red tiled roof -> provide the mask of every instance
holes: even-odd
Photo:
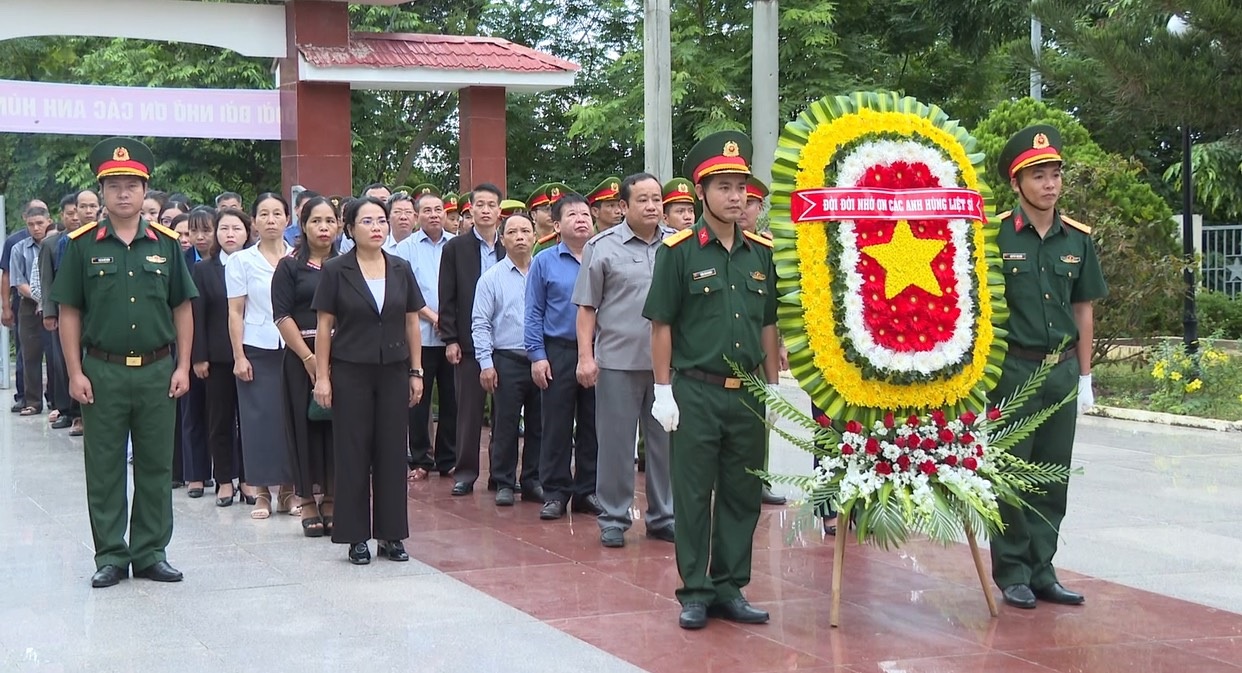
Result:
[[[349,47],[299,46],[299,51],[310,64],[320,67],[426,68],[441,70],[497,70],[527,73],[553,73],[576,72],[581,68],[576,64],[539,51],[498,38],[465,36],[419,34],[368,33],[351,33]]]

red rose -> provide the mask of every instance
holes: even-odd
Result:
[[[856,420],[849,420],[846,425],[846,432],[857,434],[861,433],[863,429],[861,423]]]
[[[938,444],[935,439],[929,438],[924,438],[920,444],[920,448],[926,451],[933,450],[937,448]]]
[[[826,428],[832,428],[832,419],[825,414],[820,414],[815,420],[821,427]]]
[[[907,454],[902,454],[897,458],[896,462],[898,466],[901,471],[905,471],[909,469],[911,463],[910,459]]]
[[[975,445],[975,455],[981,457],[982,457],[984,453],[984,447],[980,444]]]
[[[938,436],[941,442],[946,443],[950,443],[955,439],[955,435],[953,431],[946,428],[944,428],[939,431]]]
[[[890,464],[886,462],[878,462],[875,466],[875,473],[883,475],[889,475],[893,472],[892,468]]]
[[[973,471],[977,469],[978,465],[978,461],[973,457],[968,457],[963,460],[962,465],[967,469]]]
[[[966,444],[968,445],[974,442],[975,438],[969,433],[964,433],[960,436],[959,440],[962,444]]]
[[[908,441],[906,436],[897,436],[892,442],[899,448],[904,449],[907,447]]]
[[[931,417],[935,424],[939,427],[943,427],[947,424],[947,420],[945,415],[943,411],[938,409],[931,412]]]
[[[919,417],[915,415],[911,415],[906,419],[906,424],[913,427],[919,427],[920,423]]]
[[[937,469],[933,461],[928,460],[921,463],[919,467],[920,471],[926,475],[931,476],[937,473]]]
[[[847,443],[840,444],[840,453],[843,455],[852,455],[856,452],[853,446]]]
[[[976,414],[970,411],[967,411],[959,416],[960,421],[967,426],[972,426],[976,422],[977,418]]]
[[[1002,418],[1002,414],[1001,410],[997,407],[991,407],[987,412],[987,416],[988,420],[993,421],[998,421]]]
[[[865,446],[866,454],[875,455],[880,452],[880,444],[878,440],[874,438],[868,438]]]
[[[892,411],[885,414],[883,421],[884,428],[892,429],[895,424],[895,420]]]
[[[957,455],[951,454],[944,459],[944,463],[951,467],[955,467],[958,463],[958,459]]]

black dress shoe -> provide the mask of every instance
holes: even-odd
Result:
[[[1022,609],[1034,609],[1036,606],[1036,598],[1030,587],[1025,584],[1016,584],[1004,588],[1002,594],[1004,602],[1009,605]]]
[[[177,582],[182,581],[183,577],[182,573],[174,568],[166,561],[159,561],[141,570],[135,569],[133,574],[135,578],[140,578],[147,579],[158,582]]]
[[[403,562],[408,561],[410,557],[404,548],[402,541],[379,541],[377,544],[377,555],[381,557],[385,557],[392,561],[399,562]]]
[[[518,488],[523,501],[529,502],[546,503],[546,495],[541,485],[537,484],[533,484]]]
[[[670,543],[675,543],[675,537],[673,525],[668,525],[659,528],[647,529],[646,533],[646,537]]]
[[[766,623],[770,618],[769,613],[752,607],[745,598],[740,597],[724,603],[716,603],[709,607],[708,612],[710,616],[722,618],[726,620],[740,623],[753,624]]]
[[[171,485],[171,489],[177,489],[182,488],[186,485],[184,481],[174,480]]]
[[[187,493],[188,497],[193,498],[199,498],[203,497],[204,493],[204,488],[195,487],[188,489]]]
[[[495,504],[498,506],[513,506],[515,502],[515,495],[513,489],[505,487],[501,487],[497,492],[495,499]]]
[[[366,541],[352,544],[348,553],[348,558],[351,563],[355,565],[365,565],[370,563],[371,559],[371,555]]]
[[[209,488],[214,487],[217,485],[213,479],[208,479],[204,481],[204,486]]]
[[[784,505],[787,503],[787,499],[783,496],[775,494],[771,491],[770,487],[764,486],[761,498],[762,504],[769,505]]]
[[[127,569],[114,565],[109,564],[101,567],[94,573],[91,579],[91,585],[95,588],[102,588],[114,586],[127,576]]]
[[[700,603],[688,603],[682,606],[681,612],[679,618],[679,626],[684,629],[691,630],[703,629],[707,624],[708,618],[707,609],[707,605]]]
[[[51,428],[56,429],[62,429],[69,428],[72,424],[73,419],[63,414],[50,424]]]
[[[609,548],[620,548],[625,546],[624,531],[618,527],[610,527],[602,529],[600,538],[602,546]]]
[[[1085,597],[1081,594],[1068,590],[1059,583],[1055,583],[1047,587],[1033,590],[1035,598],[1041,601],[1065,605],[1082,605],[1085,601]]]
[[[540,520],[554,520],[563,518],[565,511],[565,507],[563,503],[558,500],[552,500],[544,503],[540,511]]]
[[[572,506],[572,511],[576,513],[583,513],[597,516],[603,513],[602,507],[596,494],[591,494],[585,497],[575,498]]]
[[[454,496],[464,496],[473,492],[474,484],[467,482],[456,482],[453,487],[451,493]]]

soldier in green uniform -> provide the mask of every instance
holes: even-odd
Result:
[[[539,186],[531,193],[526,202],[531,219],[535,226],[535,235],[536,241],[556,232],[551,216],[551,204],[548,193],[548,189],[552,184],[546,183]]]
[[[771,388],[778,382],[775,276],[771,241],[740,229],[752,146],[746,135],[728,130],[707,136],[692,148],[683,166],[703,204],[703,215],[693,227],[666,238],[655,259],[653,281],[642,314],[652,322],[652,352],[655,392],[652,414],[671,434],[676,561],[683,586],[676,591],[682,608],[678,624],[687,629],[703,628],[709,615],[746,623],[766,623],[768,614],[750,606],[740,591],[750,580],[753,533],[760,513],[761,480],[746,471],[763,467],[765,432],[762,402],[735,379],[726,358],[747,371],[758,372]]]
[[[695,197],[693,184],[685,178],[675,177],[662,186],[662,200],[665,224],[671,228],[678,231],[692,227],[695,221]]]
[[[174,230],[142,219],[139,212],[154,162],[150,149],[130,138],[113,138],[100,142],[89,155],[109,217],[73,231],[52,289],[52,300],[60,305],[60,336],[69,377],[70,393],[81,404],[85,428],[84,453],[88,503],[97,569],[91,580],[94,587],[111,587],[127,576],[132,565],[134,576],[164,582],[180,581],[183,575],[166,562],[165,549],[172,535],[171,482],[176,399],[188,391],[193,321],[190,302],[197,294]],[[125,539],[127,503],[126,486],[126,444],[133,437],[134,498],[128,545]]]
[[[453,192],[447,192],[443,196],[445,218],[444,223],[444,229],[455,236],[458,231],[460,218],[459,207],[459,198],[457,194]]]
[[[1002,214],[998,240],[1006,283],[1005,294],[1010,312],[1007,328],[1008,353],[1000,382],[990,397],[998,403],[1026,381],[1042,361],[1051,359],[1057,363],[1039,393],[1021,409],[1010,413],[1019,418],[1056,403],[1077,386],[1078,404],[1062,407],[1032,435],[1012,449],[1013,454],[1025,460],[1069,466],[1071,458],[1077,414],[1093,406],[1091,363],[1093,332],[1093,302],[1107,293],[1089,227],[1061,214],[1056,206],[1062,189],[1061,134],[1052,126],[1032,126],[1012,136],[1000,155],[999,173],[1018,195],[1019,205],[1015,210]],[[1051,562],[1057,550],[1058,531],[1066,510],[1067,484],[1049,484],[1043,493],[1026,496],[1033,511],[1001,505],[1004,532],[990,541],[994,579],[1008,604],[1027,609],[1036,607],[1036,600],[1075,606],[1084,602],[1084,597],[1061,586]],[[1070,343],[1060,355],[1052,355],[1066,338]]]
[[[541,188],[546,200],[546,207],[549,213],[549,223],[551,222],[550,215],[552,205],[559,201],[561,197],[574,191],[562,183],[549,183]],[[537,231],[536,244],[533,249],[533,254],[537,254],[545,249],[552,248],[560,243],[559,231],[554,228],[550,232],[542,235]]]
[[[621,222],[624,216],[621,206],[619,191],[621,179],[615,176],[611,176],[606,178],[593,190],[585,196],[595,222],[596,232],[601,232],[617,225]]]

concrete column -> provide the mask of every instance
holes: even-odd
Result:
[[[492,183],[507,193],[507,165],[506,96],[504,87],[469,87],[459,91],[459,140],[461,192],[470,191],[475,185],[486,182]]]
[[[779,0],[755,0],[753,12],[752,115],[751,134],[754,147],[754,157],[752,163],[752,173],[766,184],[771,185],[771,171],[781,125],[779,106]]]
[[[323,194],[347,196],[353,193],[352,166],[350,85],[346,83],[302,82],[299,75],[298,45],[347,46],[349,33],[348,4],[321,0],[292,0],[286,5],[288,57],[281,60],[280,71],[282,188],[287,197],[293,185],[299,184]]]
[[[675,177],[672,153],[671,90],[670,0],[644,0],[644,102],[645,106],[644,127],[645,170],[655,175],[663,182]]]

